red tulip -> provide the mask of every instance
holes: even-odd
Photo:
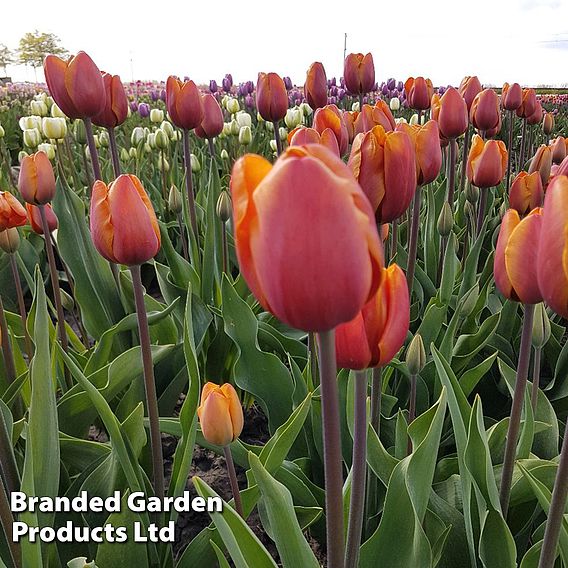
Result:
[[[347,166],[331,152],[319,144],[290,147],[281,155],[274,166],[261,156],[249,154],[239,159],[233,168],[231,183],[236,249],[241,271],[250,289],[264,308],[289,325],[308,331],[324,331],[350,320],[374,294],[380,282],[383,264],[383,254],[370,204]]]
[[[341,155],[344,155],[347,150],[349,137],[347,126],[344,120],[343,115],[336,105],[326,105],[325,107],[317,109],[314,114],[313,127],[321,136],[325,129],[329,128],[334,134],[337,140]]]
[[[354,319],[337,327],[336,332],[336,354],[338,367],[360,370],[371,367],[384,366],[390,362],[402,346],[408,332],[410,320],[409,295],[405,276],[403,271],[394,263],[388,269],[384,269],[381,284],[376,293],[363,307]]]
[[[122,174],[108,186],[100,180],[96,181],[93,187],[90,225],[92,238],[96,248],[103,257],[112,262],[129,266],[142,264],[155,256],[160,248],[160,231],[153,207],[139,179],[131,174]]]
[[[509,192],[509,205],[511,209],[515,209],[521,216],[527,215],[531,210],[542,205],[544,195],[543,186],[539,172],[536,171],[530,174],[526,172],[521,171],[512,182]]]
[[[375,81],[375,69],[372,54],[368,53],[364,55],[360,53],[352,53],[346,56],[344,64],[344,79],[347,90],[354,95],[364,94],[372,91]]]
[[[0,191],[0,232],[12,228],[24,225],[27,223],[27,216],[25,208],[20,203],[11,193]]]
[[[261,72],[258,76],[256,92],[256,102],[258,111],[264,120],[272,122],[276,122],[284,118],[288,109],[288,94],[283,80],[277,73],[270,73],[266,74]]]
[[[544,114],[543,123],[543,131],[546,136],[550,135],[554,129],[555,123],[554,116],[553,114],[549,112],[545,112]]]
[[[508,154],[505,146],[502,141],[489,140],[485,142],[479,135],[474,135],[471,148],[468,157],[466,174],[469,180],[473,185],[482,188],[492,187],[498,185],[502,180],[506,170]]]
[[[518,83],[514,83],[511,85],[505,83],[502,89],[501,102],[504,109],[511,111],[515,111],[521,106],[523,97],[523,93],[522,89]]]
[[[47,156],[44,152],[40,151],[24,157],[21,163],[18,184],[18,188],[25,202],[33,204],[45,204],[51,201],[55,195],[56,185],[53,168]]]
[[[406,100],[410,108],[417,110],[426,110],[430,108],[431,99],[433,92],[433,86],[431,80],[420,77],[415,78],[411,77],[407,79],[404,85],[404,89],[406,93]]]
[[[108,128],[113,128],[120,125],[126,120],[128,113],[128,100],[123,85],[119,76],[103,73],[102,76],[105,92],[105,105],[102,111],[97,115],[92,117],[92,121],[95,125]]]
[[[66,61],[54,55],[48,55],[44,61],[44,71],[49,92],[61,110],[70,118],[91,118],[103,112],[106,101],[105,88],[101,72],[91,58],[81,50],[76,56],[72,56]]]
[[[479,92],[481,92],[482,88],[481,84],[477,76],[466,76],[461,82],[459,88],[459,93],[464,99],[466,103],[468,114],[474,99]]]
[[[26,209],[32,230],[37,234],[44,235],[43,227],[39,207],[26,202]],[[49,232],[51,233],[58,228],[58,219],[50,203],[44,206]]]
[[[565,158],[567,154],[566,141],[562,136],[558,136],[551,144],[552,154],[552,160],[554,164],[560,164]]]
[[[540,101],[537,100],[536,106],[534,112],[526,118],[528,125],[537,125],[543,121],[544,114],[544,110],[541,105]]]
[[[552,150],[550,147],[543,144],[537,150],[531,161],[529,168],[529,173],[539,172],[544,188],[548,182],[550,175],[552,163]]]
[[[510,208],[503,218],[495,251],[494,268],[495,283],[502,294],[508,299],[528,304],[535,304],[541,302],[543,298],[539,287],[537,275],[537,249],[543,223],[542,208],[536,208],[521,221],[516,210]]]
[[[328,92],[326,72],[322,63],[318,62],[314,62],[308,69],[306,79],[304,86],[304,95],[310,107],[314,110],[325,106],[328,101]]]
[[[340,157],[339,149],[335,135],[329,128],[324,130],[321,135],[314,129],[301,126],[291,131],[288,135],[288,142],[289,146],[300,146],[313,143],[322,144],[339,157]]]
[[[534,113],[537,108],[537,102],[535,90],[531,88],[527,89],[523,89],[522,94],[522,100],[521,105],[517,108],[516,112],[517,116],[521,117],[526,119]]]
[[[457,138],[466,132],[468,125],[467,105],[465,100],[455,88],[449,87],[441,98],[437,95],[432,96],[432,118],[437,121],[441,137],[448,139]]]
[[[169,76],[166,83],[166,104],[169,116],[174,124],[178,127],[185,130],[189,130],[199,127],[203,119],[203,104],[199,90],[193,81],[182,82],[174,76]]]
[[[470,111],[470,121],[477,130],[481,132],[494,131],[500,129],[501,121],[501,115],[499,103],[499,99],[496,92],[492,89],[485,89],[476,96],[472,104]]]
[[[391,131],[395,129],[396,123],[388,105],[383,100],[379,100],[375,106],[364,104],[361,110],[358,114],[354,122],[354,135],[367,132],[375,126],[380,125],[387,131]]]
[[[206,93],[202,97],[203,118],[200,125],[195,128],[195,134],[200,138],[214,138],[222,133],[224,124],[223,113],[217,99],[210,93]]]

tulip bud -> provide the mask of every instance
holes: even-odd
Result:
[[[219,197],[217,202],[216,209],[217,215],[222,222],[225,223],[230,219],[231,215],[232,208],[231,201],[230,197],[227,191],[222,191]]]
[[[196,155],[192,154],[190,156],[190,160],[191,168],[192,172],[197,173],[201,171],[201,165],[199,160]]]
[[[174,129],[171,123],[165,120],[161,122],[160,128],[167,136],[171,141],[175,140],[176,136],[175,130]]]
[[[229,156],[227,150],[224,148],[223,148],[220,154],[221,159],[224,160],[228,160],[229,158]]]
[[[16,227],[12,227],[4,230],[0,232],[0,249],[8,254],[12,254],[16,252],[19,248],[20,244],[20,240],[19,233]]]
[[[313,114],[313,110],[311,106],[307,103],[306,104],[305,102],[300,104],[300,107],[299,107],[305,117],[307,117]]]
[[[287,137],[288,133],[286,129],[287,128],[281,127],[279,129],[279,137],[281,141],[283,141],[287,140]]]
[[[21,164],[23,159],[27,156],[30,155],[24,150],[23,150],[18,153],[18,163]]]
[[[135,127],[132,132],[131,137],[131,142],[132,146],[136,147],[142,142],[145,140],[145,136],[144,129],[141,127]]]
[[[532,345],[537,349],[542,349],[546,344],[550,338],[551,334],[551,328],[550,321],[543,303],[540,303],[535,306],[532,337]]]
[[[284,118],[284,121],[287,127],[291,130],[297,126],[302,123],[302,115],[298,108],[294,108],[292,109],[288,109]]]
[[[418,120],[418,115],[419,114],[415,113],[411,116],[409,123],[411,125],[417,125],[419,121]]]
[[[37,148],[41,141],[41,135],[38,129],[35,128],[31,129],[26,129],[23,133],[23,137],[24,145],[31,149]]]
[[[389,104],[390,110],[394,112],[398,111],[400,108],[400,101],[398,97],[394,97],[390,99]]]
[[[472,219],[476,219],[476,209],[473,203],[469,201],[466,201],[464,205],[464,212],[466,216]]]
[[[409,373],[413,376],[418,375],[424,367],[426,362],[426,356],[424,344],[421,335],[417,333],[412,340],[407,350],[406,357],[406,362]]]
[[[169,163],[163,154],[160,154],[159,158],[158,159],[158,168],[160,172],[163,171],[168,172],[170,168]]]
[[[128,156],[133,159],[136,159],[137,157],[137,152],[136,148],[130,148],[128,152]]]
[[[98,138],[100,146],[104,148],[108,148],[110,143],[108,132],[106,130],[103,130],[98,134]]]
[[[238,438],[242,431],[244,422],[242,406],[234,388],[229,382],[221,386],[209,382],[204,385],[201,395],[201,402],[197,412],[204,438],[210,443],[219,446],[226,446]]]
[[[75,305],[73,298],[64,290],[60,288],[60,294],[61,302],[62,304],[64,309],[70,312],[73,312]]]
[[[30,104],[30,109],[32,114],[38,116],[43,117],[47,116],[48,112],[47,105],[42,101],[31,101]]]
[[[56,147],[49,143],[43,143],[38,145],[38,151],[41,151],[45,153],[49,159],[49,160],[53,160],[55,157],[56,153],[55,148]]]
[[[164,119],[164,114],[163,110],[155,108],[151,110],[150,115],[150,121],[153,123],[161,123]]]
[[[238,123],[235,119],[233,119],[230,124],[230,134],[234,136],[238,136],[240,131],[240,127]]]
[[[55,102],[51,105],[50,113],[52,118],[61,118],[65,119],[67,117]]]
[[[86,132],[84,124],[82,120],[75,120],[73,126],[73,132],[75,140],[80,144],[87,144],[87,139]]]
[[[228,112],[232,114],[236,114],[240,110],[240,106],[239,101],[235,98],[229,98],[226,103],[226,108]]]
[[[169,146],[169,139],[167,135],[163,130],[159,129],[158,129],[155,134],[155,144],[158,149],[163,150],[167,149]]]
[[[121,161],[126,162],[128,161],[130,156],[129,151],[125,148],[121,148],[120,153],[120,157]]]
[[[474,204],[478,202],[479,196],[479,188],[478,188],[470,183],[468,183],[466,188],[465,193],[466,200],[470,203]]]
[[[240,129],[239,134],[239,143],[242,145],[249,145],[252,141],[252,134],[251,130],[249,126],[244,126]]]
[[[351,111],[354,112],[360,112],[361,108],[360,109],[360,104],[357,100],[356,102],[353,102],[351,106]]]
[[[531,161],[528,172],[530,175],[537,170],[540,174],[543,187],[546,187],[549,179],[552,165],[552,148],[543,144],[537,150]]]
[[[0,139],[4,138],[5,134],[5,131],[1,124],[0,126]]]
[[[277,144],[275,140],[273,139],[271,139],[269,143],[270,147],[273,152],[277,152]]]
[[[439,234],[443,237],[447,237],[452,231],[454,223],[453,215],[451,207],[447,201],[443,204],[437,223],[437,227]]]
[[[175,214],[179,214],[182,210],[183,206],[182,201],[182,197],[181,193],[178,188],[173,184],[169,192],[168,201],[168,206],[170,211]]]
[[[65,138],[67,131],[67,126],[65,118],[53,118],[45,117],[42,121],[42,130],[45,136],[50,139],[55,139],[57,140]]]
[[[87,557],[77,557],[70,560],[67,564],[67,568],[98,568],[94,560],[90,562],[87,562]]]
[[[240,111],[236,113],[234,118],[241,129],[244,126],[252,127],[252,120],[251,115],[244,111]]]
[[[555,123],[553,114],[547,111],[544,115],[543,121],[542,125],[544,134],[548,136],[551,134],[554,129]]]
[[[156,143],[155,141],[156,137],[156,133],[152,132],[154,133],[150,133],[147,137],[147,142],[151,149],[155,149],[156,147]]]
[[[479,285],[477,282],[472,288],[465,293],[462,300],[462,304],[460,314],[464,318],[469,316],[473,311],[477,303],[479,296]]]

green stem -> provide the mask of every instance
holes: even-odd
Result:
[[[10,264],[16,291],[20,315],[24,332],[25,345],[28,358],[28,363],[30,362],[33,356],[33,351],[31,339],[27,327],[27,314],[21,281],[15,257],[15,254],[9,254]]]
[[[87,139],[92,166],[94,176],[95,180],[102,180],[101,169],[93,132],[92,123],[90,118],[84,118],[83,121],[85,126]],[[89,200],[91,195],[91,187],[89,187],[88,192]]]
[[[374,367],[372,373],[371,402],[371,425],[379,437],[380,431],[380,420],[382,397],[382,367]]]
[[[14,522],[13,515],[11,511],[9,502],[4,485],[0,482],[0,522],[4,531],[8,545],[11,559],[14,567],[19,568],[22,566],[21,561],[21,552],[19,543],[13,542],[13,534],[12,530]]]
[[[518,166],[519,170],[522,170],[524,166],[525,151],[526,137],[527,119],[523,118],[522,132],[521,137],[521,147],[520,151],[519,164]]]
[[[487,207],[487,203],[488,193],[490,190],[490,188],[480,188],[480,197],[478,207],[478,215],[477,220],[476,235],[479,236],[482,229]]]
[[[191,159],[190,144],[189,131],[185,129],[183,131],[183,147],[184,157],[185,177],[186,195],[187,203],[190,219],[191,229],[195,239],[198,237],[198,230],[196,210],[192,179]]]
[[[394,262],[397,253],[398,243],[398,219],[394,219],[392,223],[391,241],[390,254],[390,263]]]
[[[532,380],[531,403],[534,415],[536,415],[537,408],[538,402],[538,396],[540,380],[541,360],[542,348],[538,347],[539,348],[535,347],[534,350],[533,373]]]
[[[155,496],[162,500],[164,496],[164,483],[163,460],[159,419],[158,403],[155,382],[148,322],[144,299],[144,291],[141,276],[141,269],[139,265],[130,266],[134,292],[143,365],[147,412],[149,417],[150,433],[150,447],[152,456],[154,489]]]
[[[239,488],[233,459],[231,451],[229,446],[224,446],[223,450],[227,466],[228,474],[232,492],[234,497],[235,509],[240,516],[244,519],[244,513],[242,503],[241,496]]]
[[[311,371],[312,381],[314,388],[319,384],[318,354],[317,353],[317,343],[315,333],[309,331],[308,336],[308,351]]]
[[[0,472],[1,470],[0,486],[3,478],[7,489],[10,493],[19,490],[20,486],[20,477],[13,449],[12,442],[4,416],[3,412],[0,411]]]
[[[358,564],[362,530],[365,499],[367,439],[367,415],[366,410],[367,388],[367,370],[356,372],[355,379],[353,453],[350,502],[345,564],[345,568],[356,568]]]
[[[450,139],[448,147],[448,155],[449,153],[447,176],[448,190],[447,188],[448,201],[453,211],[454,200],[455,182],[456,151],[455,143],[455,139]]]
[[[523,403],[526,387],[530,355],[532,329],[533,325],[534,304],[524,304],[525,310],[522,329],[521,342],[515,385],[506,442],[500,491],[500,500],[503,517],[507,516],[511,486],[520,426]]]
[[[416,262],[419,224],[421,201],[421,187],[418,187],[415,193],[410,234],[410,239],[406,277],[409,294],[412,295],[412,290],[413,286]]]
[[[2,298],[0,295],[0,322],[1,344],[4,360],[5,371],[8,384],[11,384],[16,378],[16,371],[13,352],[3,304]]]
[[[228,249],[227,234],[227,230],[226,223],[220,220],[221,224],[222,248],[222,267],[223,273],[228,273]]]
[[[77,169],[73,160],[69,139],[69,135],[64,137],[64,142],[67,158],[72,175],[75,185],[75,191],[79,191],[82,185],[80,181]]]
[[[189,255],[187,242],[185,234],[185,230],[182,221],[181,215],[177,213],[177,220],[180,232],[180,235],[182,246],[183,255],[185,260],[189,262]]]
[[[282,152],[282,142],[280,138],[279,131],[278,121],[273,121],[274,133],[277,149],[277,155],[280,156]]]
[[[514,111],[509,111],[508,148],[507,174],[506,177],[506,184],[505,188],[508,193],[510,184],[510,178],[512,161],[513,149],[513,133],[514,115]]]
[[[108,128],[109,141],[111,153],[114,174],[115,178],[119,177],[121,175],[122,171],[120,162],[118,149],[115,132],[115,128]]]
[[[471,128],[469,124],[465,134],[463,145],[462,157],[459,190],[461,196],[465,188],[466,173],[466,169],[467,161],[471,139]]]
[[[335,334],[334,330],[319,332],[320,364],[320,383],[323,435],[326,514],[326,535],[328,568],[343,568],[344,562],[343,494],[342,494],[343,480],[339,407],[335,345]]]
[[[409,410],[408,425],[410,426],[415,419],[416,415],[416,397],[417,375],[410,375],[410,385]],[[408,441],[407,453],[409,456],[412,452],[412,442],[409,436]]]

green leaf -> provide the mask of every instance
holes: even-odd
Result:
[[[479,554],[485,568],[516,568],[516,549],[514,540],[507,525],[501,513],[491,508],[483,521],[480,538],[479,549]]]

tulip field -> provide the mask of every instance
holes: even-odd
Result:
[[[163,81],[123,83],[118,75],[102,72],[84,51],[66,60],[50,54],[44,61],[45,83],[0,85],[0,567],[251,568],[568,568],[568,93],[512,84],[484,88],[482,76],[466,76],[459,85],[437,86],[424,77],[382,78],[371,54],[347,54],[341,79],[329,77],[321,63],[310,64],[303,85],[271,71],[237,84],[230,74],[204,84],[171,76]]]

